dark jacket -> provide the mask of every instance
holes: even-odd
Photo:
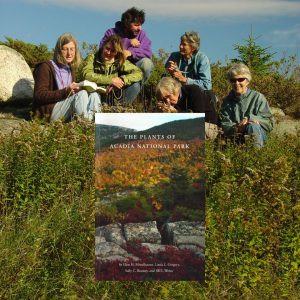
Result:
[[[189,111],[201,113],[205,113],[205,122],[217,124],[217,115],[215,103],[215,97],[214,93],[210,90],[201,90],[198,86],[194,85],[186,85],[181,87],[181,95],[179,100],[175,107],[178,111]]]
[[[274,121],[272,115],[269,105],[264,95],[254,90],[248,89],[246,93],[237,97],[233,91],[229,92],[231,93],[223,100],[220,112],[221,125],[225,135],[230,136],[234,134],[239,123],[245,118],[249,120],[257,120],[266,134],[272,130]]]
[[[45,61],[36,65],[33,74],[34,80],[35,82],[33,100],[33,116],[37,116],[42,118],[46,118],[47,121],[49,121],[52,111],[54,107],[57,102],[65,100],[68,96],[68,92],[66,88],[59,90],[57,86],[55,71],[51,61]],[[75,75],[72,67],[72,81],[74,81]]]

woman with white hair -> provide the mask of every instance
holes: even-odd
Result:
[[[166,112],[194,112],[205,113],[205,129],[206,137],[209,138],[214,139],[218,133],[217,119],[217,115],[216,108],[212,100],[211,100],[214,96],[212,92],[207,90],[202,90],[196,85],[186,85],[182,86],[180,82],[175,79],[171,77],[163,77],[159,82],[156,88],[156,96],[158,101],[157,105],[159,111]]]
[[[220,112],[221,125],[226,137],[235,138],[237,137],[239,141],[243,141],[245,135],[249,135],[253,136],[255,145],[256,147],[261,148],[267,139],[267,134],[273,129],[273,118],[267,101],[263,94],[253,90],[249,89],[249,84],[252,78],[249,68],[244,63],[237,63],[232,65],[227,74],[227,78],[231,83],[232,89],[228,96],[223,100]]]
[[[197,32],[190,31],[192,32],[185,32],[181,37],[179,48],[179,52],[172,52],[165,65],[166,69],[171,76],[176,79],[183,85],[197,85],[203,90],[212,90],[211,75],[210,64],[208,58],[204,53],[200,51],[200,38]]]

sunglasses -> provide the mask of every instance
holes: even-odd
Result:
[[[239,82],[243,82],[243,81],[247,79],[245,78],[231,78],[230,81],[232,83],[234,83],[238,81]]]

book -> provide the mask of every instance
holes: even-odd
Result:
[[[103,280],[195,280],[204,282],[205,274],[204,270],[205,264],[205,208],[204,127],[204,114],[192,113],[96,113],[95,118],[96,125],[95,138],[95,193],[96,197],[95,222],[95,276],[98,281]]]
[[[82,81],[78,83],[77,83],[79,87],[80,87],[85,90],[89,93],[97,91],[100,92],[106,92],[106,88],[98,86],[97,85],[95,82],[92,82],[88,80],[84,80]]]

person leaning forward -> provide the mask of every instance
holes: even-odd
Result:
[[[159,82],[156,88],[156,96],[158,101],[157,106],[158,110],[164,112],[192,112],[205,113],[205,130],[206,138],[215,139],[218,133],[218,128],[217,124],[218,120],[217,115],[216,108],[212,100],[211,100],[214,96],[211,91],[206,90],[202,90],[196,85],[183,85],[177,80],[171,77],[163,77]]]

